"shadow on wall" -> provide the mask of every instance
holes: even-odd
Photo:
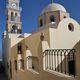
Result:
[[[70,52],[65,56],[65,52],[63,55],[60,56],[64,56],[64,58],[61,63],[57,66],[56,70],[59,70],[60,67],[61,69],[61,72],[65,73],[64,72],[70,74],[68,75],[72,75],[76,76],[77,75],[77,71],[80,71],[76,69],[78,69],[76,63],[78,63],[79,59],[78,56],[79,58],[80,49],[79,51],[80,47],[80,41],[75,44],[77,45],[74,45],[74,46]],[[78,65],[79,66],[80,68],[80,65]],[[67,59],[67,63],[66,61]],[[72,68],[72,66],[73,66],[73,67]],[[62,67],[63,68],[61,68],[61,67]],[[65,68],[67,69],[64,69]],[[66,72],[66,71],[67,71],[68,72]]]
[[[71,75],[76,76],[78,72],[79,74],[80,70],[79,72],[80,64],[79,63],[80,59],[79,61],[80,57],[80,54],[79,56],[80,50],[79,51],[80,47],[80,40],[77,44],[76,42],[76,46],[75,44],[74,47],[71,49],[52,49],[46,50],[44,54],[45,60],[45,65],[46,69],[54,70],[58,72],[67,74]]]

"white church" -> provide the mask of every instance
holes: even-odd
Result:
[[[22,33],[22,23],[20,18],[21,16],[20,14],[22,10],[20,6],[20,0],[7,0],[7,4],[6,9],[7,10],[6,29],[4,32],[2,36],[2,41],[3,41],[2,45],[3,57],[3,63],[5,67],[5,71],[7,76],[9,80],[80,80],[80,27],[79,23],[72,18],[70,18],[70,15],[62,5],[57,3],[52,3],[48,5],[43,9],[38,18],[38,30],[37,30],[32,33]]]

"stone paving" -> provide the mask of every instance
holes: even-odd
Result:
[[[0,73],[0,80],[8,80],[5,74],[6,73]]]

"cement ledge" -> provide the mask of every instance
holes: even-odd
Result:
[[[55,71],[49,70],[51,69],[46,69],[48,70],[44,70],[46,71],[57,76],[68,79],[69,80],[76,80],[75,77],[67,75],[67,74],[60,73]]]

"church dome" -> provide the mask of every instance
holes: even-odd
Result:
[[[50,4],[46,7],[45,7],[41,13],[42,14],[47,13],[45,12],[57,11],[61,11],[66,12],[66,10],[62,5],[55,3],[51,3],[53,4]]]

